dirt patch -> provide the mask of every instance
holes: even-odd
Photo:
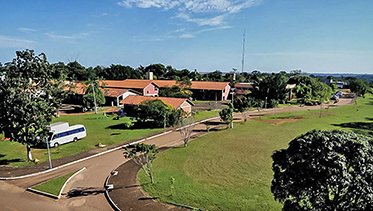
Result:
[[[284,123],[290,122],[294,122],[300,119],[303,119],[303,117],[299,116],[295,116],[295,117],[287,119],[263,119],[265,120],[261,119],[250,119],[250,121],[254,121],[261,122],[270,123],[272,125],[276,125],[274,126],[280,125]]]

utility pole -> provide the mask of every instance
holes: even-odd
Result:
[[[164,114],[164,131],[166,128],[166,111]]]
[[[95,114],[97,114],[97,109],[96,102],[95,93],[94,88],[95,90],[94,83],[93,81],[92,84],[93,92],[94,102],[94,106]]]
[[[48,137],[46,137],[46,141],[48,153],[50,168],[51,169],[52,169],[52,165],[50,153],[49,146],[50,140],[48,143]],[[52,134],[51,138],[52,140],[53,136]]]

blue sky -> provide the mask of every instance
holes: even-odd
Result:
[[[145,66],[155,63],[170,65],[178,69],[186,68],[190,70],[196,69],[200,72],[208,72],[218,70],[228,72],[235,68],[241,71],[243,33],[245,28],[246,34],[244,71],[249,72],[256,70],[267,72],[289,71],[297,69],[310,73],[373,73],[373,1],[369,0],[257,0],[114,0],[99,1],[95,0],[66,0],[62,1],[38,0],[18,0],[16,1],[1,1],[0,24],[0,62],[4,63],[13,60],[16,50],[34,49],[36,53],[45,52],[50,63],[76,61],[87,67],[91,66],[116,64],[129,65],[135,68],[140,65]]]

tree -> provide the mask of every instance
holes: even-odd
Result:
[[[230,124],[230,128],[233,128],[233,104],[231,103],[229,103],[228,106],[227,106],[220,111],[219,114],[220,117],[222,121],[226,122],[229,126]]]
[[[273,99],[281,102],[286,100],[288,93],[286,89],[288,79],[287,76],[286,76],[279,74],[274,74],[270,75],[267,75],[261,78],[261,80],[256,81],[253,85],[253,89],[251,95],[252,96],[257,99],[266,100],[264,101],[269,102]]]
[[[158,79],[163,79],[164,77],[165,72],[166,74],[166,69],[164,65],[162,64],[151,64],[145,68],[145,72],[153,72],[154,76]]]
[[[319,116],[321,119],[322,115],[322,106],[325,101],[329,101],[330,97],[331,97],[332,91],[331,87],[321,82],[322,81],[315,80],[313,84],[312,91],[312,99],[313,101],[317,101],[320,105],[320,114]]]
[[[181,137],[184,143],[184,147],[187,147],[187,145],[190,139],[190,137],[193,131],[194,127],[193,123],[192,121],[187,119],[183,119],[181,122],[181,126],[179,130]]]
[[[369,87],[368,83],[364,80],[363,79],[351,78],[349,81],[349,85],[351,92],[352,92],[360,96],[363,96],[364,98],[365,93],[369,91]]]
[[[90,75],[87,71],[84,66],[83,66],[79,63],[76,61],[72,62],[70,62],[67,64],[68,74],[68,79],[73,80],[88,80]]]
[[[0,87],[0,131],[4,132],[5,136],[12,140],[26,145],[27,151],[27,160],[32,161],[31,147],[41,144],[48,135],[48,131],[47,126],[61,104],[64,96],[62,94],[61,80],[64,80],[62,76],[57,79],[51,77],[56,74],[48,62],[45,54],[35,55],[33,50],[16,51],[17,57],[10,62],[7,66],[6,76]]]
[[[213,71],[215,72],[211,72],[209,73],[204,75],[203,78],[207,80],[208,81],[215,81],[220,82],[218,81],[223,81],[223,76],[221,71],[217,70]]]
[[[172,88],[166,87],[159,90],[159,96],[164,97],[186,98],[190,98],[193,94],[193,92],[189,90],[191,86],[191,81],[188,79],[184,77],[183,80],[177,81],[176,84],[171,87]]]
[[[157,99],[154,100],[148,100],[144,101],[138,106],[136,114],[136,117],[139,122],[144,122],[150,119],[151,120],[153,121],[155,126],[158,127],[162,127],[165,123],[166,125],[167,126],[173,126],[177,125],[180,121],[182,116],[184,115],[184,111],[181,109],[176,109],[171,106],[172,105],[166,104],[161,100]]]
[[[274,174],[272,182],[271,190],[275,198],[284,205],[283,210],[373,210],[373,156],[372,137],[364,136],[350,132],[336,131],[318,131],[314,130],[298,137],[291,141],[288,148],[277,151],[272,155],[273,162],[272,167]]]
[[[90,80],[85,82],[85,85],[88,85],[88,89],[87,87],[84,97],[83,95],[83,106],[86,108],[90,108],[94,107],[95,108],[95,112],[97,112],[96,107],[98,105],[104,105],[106,101],[103,91],[99,88],[99,81],[95,80],[96,81],[93,81]]]
[[[250,109],[253,105],[254,103],[254,99],[250,97],[242,97],[234,99],[233,104],[234,108],[238,110],[241,114],[244,120],[244,122],[246,122],[248,117],[248,113],[246,111]]]
[[[129,146],[124,148],[125,149],[124,156],[126,158],[132,159],[137,165],[141,166],[141,167],[150,178],[151,179],[151,183],[154,183],[154,179],[153,172],[152,163],[156,157],[157,153],[159,152],[158,148],[154,145],[149,145],[145,144],[141,143],[143,144],[138,144]]]

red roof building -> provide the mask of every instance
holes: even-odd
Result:
[[[189,100],[184,98],[172,98],[162,97],[158,97],[142,96],[138,95],[136,96],[129,96],[124,99],[121,102],[120,100],[120,104],[127,105],[140,105],[141,103],[142,102],[148,100],[154,100],[158,99],[163,101],[164,103],[169,104],[173,107],[177,109],[182,109],[187,112],[189,113],[193,110],[191,109],[194,104]]]
[[[221,82],[201,81],[191,81],[191,85],[189,89],[193,92],[193,98],[195,98],[201,100],[214,100],[216,101],[221,100],[227,100],[228,98],[231,87],[230,88],[229,82]],[[140,82],[144,84],[151,83],[151,82],[157,85],[158,87],[163,88],[171,88],[172,86],[177,85],[177,81],[175,80],[150,80],[130,79],[125,79],[126,83],[134,85],[135,84],[140,83]]]
[[[251,83],[236,83],[235,86],[235,93],[236,97],[241,97],[248,93],[250,93],[253,87]]]
[[[112,106],[120,106],[119,102],[125,98],[130,95],[138,95],[142,94],[133,90],[129,89],[113,88],[109,88],[105,87],[105,88],[100,87],[99,89],[102,91],[105,97],[106,101],[105,105]],[[86,92],[88,85],[83,85],[82,83],[79,82],[75,83],[71,83],[62,90],[67,91],[71,91],[75,93],[76,94],[68,97],[68,101],[81,104],[83,99],[82,97]]]
[[[107,88],[128,89],[134,90],[140,93],[144,96],[158,96],[158,94],[159,86],[154,83],[150,80],[134,79],[127,79],[125,80],[108,80],[102,81],[102,85]]]

